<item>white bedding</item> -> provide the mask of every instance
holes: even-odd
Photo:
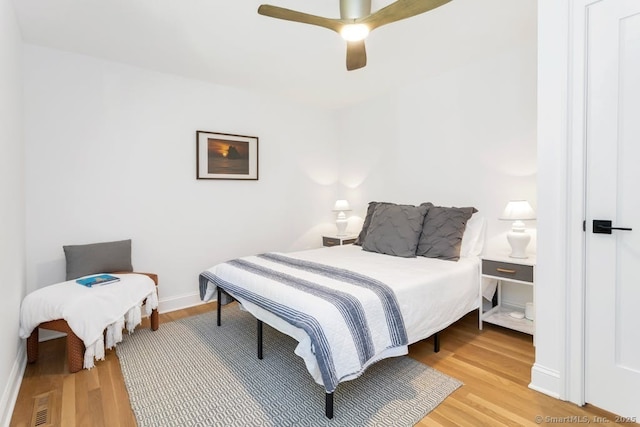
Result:
[[[360,246],[346,245],[291,253],[286,254],[287,257],[316,262],[350,270],[378,280],[392,288],[395,293],[404,321],[409,344],[422,340],[443,329],[478,307],[479,300],[478,295],[480,283],[480,261],[478,257],[463,257],[457,262],[420,257],[414,258],[402,258],[363,251]],[[296,354],[304,359],[307,369],[318,384],[323,384],[321,374],[310,344],[310,338],[305,331],[292,325],[268,311],[242,298],[237,298],[244,308],[256,317],[280,331],[296,339],[299,343],[295,350]],[[406,348],[390,348],[380,353],[376,359],[370,361],[368,365],[384,358],[406,354]],[[215,295],[215,286],[209,282],[203,300],[211,300]],[[352,379],[358,376],[360,372],[354,375],[343,377],[341,381]]]

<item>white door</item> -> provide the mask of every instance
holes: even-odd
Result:
[[[622,416],[633,417],[640,423],[640,0],[606,0],[592,3],[588,10],[586,113],[587,156],[586,233],[586,304],[585,401],[596,406]],[[594,226],[593,220],[612,221],[601,227]],[[629,228],[633,230],[611,230],[606,227]]]

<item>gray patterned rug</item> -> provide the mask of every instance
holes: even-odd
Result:
[[[259,361],[256,356],[256,320],[233,304],[223,309],[221,328],[215,325],[215,311],[160,325],[158,332],[140,328],[116,347],[133,410],[139,426],[346,426],[413,426],[440,403],[462,383],[408,357],[386,359],[372,366],[360,378],[340,384],[334,395],[335,415],[331,421],[324,417],[325,390],[313,381],[300,358],[293,353],[296,343],[293,339],[264,325],[264,359]]]

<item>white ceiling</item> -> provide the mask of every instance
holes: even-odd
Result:
[[[487,55],[536,41],[536,0],[455,0],[425,14],[384,26],[372,32],[366,41],[368,64],[364,69],[348,72],[345,67],[345,42],[335,33],[323,28],[269,18],[256,14],[260,0],[13,0],[24,40],[30,43],[130,64],[158,71],[226,85],[276,93],[310,104],[332,108],[359,102],[410,82],[434,75]],[[271,4],[322,16],[339,18],[339,0],[265,0]],[[372,0],[373,11],[385,6],[392,0]]]

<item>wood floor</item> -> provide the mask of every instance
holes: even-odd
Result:
[[[434,354],[432,338],[410,346],[410,356],[464,382],[465,384],[416,425],[421,426],[476,426],[523,425],[528,426],[557,424],[574,425],[588,421],[593,425],[605,424],[604,420],[612,421],[607,425],[616,425],[614,415],[591,406],[579,407],[573,404],[557,400],[529,389],[530,372],[534,359],[534,350],[530,336],[491,325],[480,332],[477,327],[477,312],[473,312],[441,333],[441,352]],[[119,363],[114,350],[107,351],[106,361],[97,362],[96,368],[69,375],[66,363],[64,338],[41,343],[39,362],[27,366],[10,425],[15,427],[32,426],[107,426],[136,426],[136,421],[131,410]],[[216,304],[207,304],[161,315],[161,324],[214,309]],[[147,322],[140,327],[149,327]]]

